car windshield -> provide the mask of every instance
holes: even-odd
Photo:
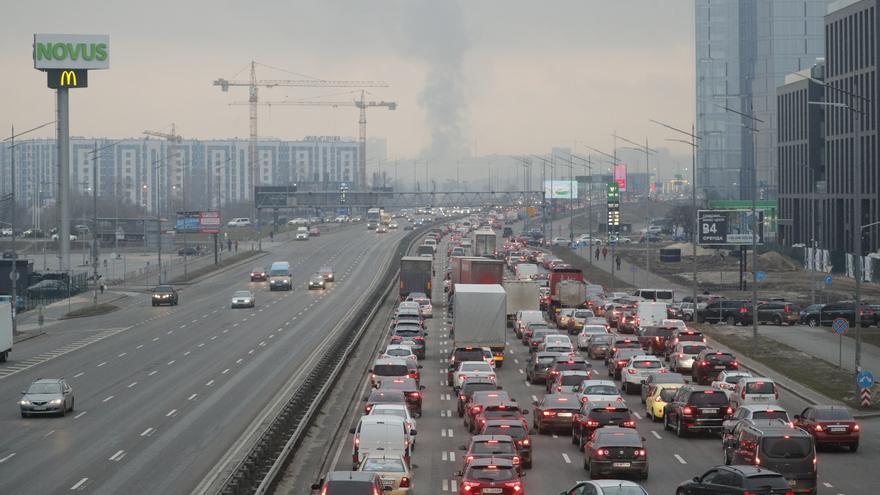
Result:
[[[558,371],[586,371],[590,369],[590,364],[582,361],[575,361],[571,362],[557,362],[554,368]]]
[[[688,354],[695,355],[699,353],[706,348],[706,346],[698,345],[685,345],[681,347],[684,354]]]
[[[853,420],[853,416],[847,411],[839,408],[833,409],[816,409],[816,419],[821,420]]]
[[[634,361],[633,366],[634,368],[643,369],[654,369],[661,368],[663,364],[659,361],[653,360],[637,360],[639,361]]]
[[[595,408],[591,410],[590,417],[601,422],[615,422],[629,419],[630,415],[629,410],[625,408],[609,407],[604,407],[602,408]]]
[[[472,394],[477,391],[488,391],[497,390],[497,386],[494,384],[482,382],[472,383],[465,382],[464,386],[462,387],[462,391],[465,395]]]
[[[406,365],[400,364],[380,364],[374,366],[373,370],[373,374],[380,376],[402,376],[408,374],[408,369]]]
[[[401,408],[385,408],[380,406],[376,406],[371,412],[372,414],[379,415],[395,416],[403,419],[407,419],[407,414],[405,409]]]
[[[247,291],[238,291],[233,295],[236,297],[250,297],[251,293]]]
[[[380,391],[376,388],[371,394],[368,401],[372,403],[401,403],[405,401],[405,398],[402,392],[398,391]]]
[[[523,439],[527,437],[526,431],[524,427],[520,425],[489,425],[483,430],[483,434],[488,435],[509,435],[515,440]]]
[[[512,454],[516,453],[516,447],[511,441],[487,440],[489,441],[479,441],[474,443],[471,449],[471,452],[477,454]]]
[[[154,288],[154,292],[163,293],[169,293],[173,291],[174,290],[170,287],[165,286],[161,287]]]
[[[811,438],[786,436],[784,437],[766,437],[762,440],[761,445],[762,453],[768,457],[776,458],[795,459],[800,459],[812,455],[812,443]]]
[[[361,468],[362,471],[377,472],[396,472],[401,473],[406,472],[405,464],[399,459],[375,458],[367,458],[364,462]]]
[[[493,466],[478,466],[471,466],[465,474],[465,479],[476,481],[484,481],[488,482],[518,480],[518,476],[515,470],[512,468]]]
[[[745,377],[741,375],[733,375],[731,376],[726,376],[724,380],[725,383],[731,384],[735,384],[737,383]]]
[[[595,336],[591,339],[590,343],[593,345],[609,345],[612,341],[613,336],[608,335],[610,336]]]
[[[585,310],[579,310],[575,311],[573,316],[576,318],[584,318],[593,317],[594,315],[595,314],[591,311]]]
[[[537,359],[538,363],[548,365],[552,364],[555,360],[555,356],[538,356]]]
[[[588,395],[617,395],[620,393],[615,386],[607,385],[590,385],[583,390],[582,393]]]
[[[252,272],[257,273],[263,273],[264,271],[264,269],[260,267],[257,267],[253,269]]]
[[[412,355],[412,349],[394,348],[396,349],[388,349],[385,354],[390,356],[403,357]]]
[[[33,383],[26,392],[29,394],[57,394],[61,393],[61,387],[60,383]]]
[[[790,487],[788,480],[784,476],[777,474],[764,474],[749,476],[746,481],[746,486],[744,488],[761,491],[769,489],[786,490]]]
[[[789,418],[787,412],[783,410],[769,410],[765,411],[755,411],[752,416],[756,420],[762,419],[766,419],[770,420],[775,419],[781,419],[785,421],[789,421]]]
[[[775,394],[775,387],[773,382],[761,381],[756,382],[750,382],[746,384],[746,393],[751,394]]]
[[[275,277],[276,276],[286,276],[288,275],[288,271],[283,269],[274,269],[276,270],[271,270],[270,275],[271,276]]]
[[[616,486],[602,486],[602,495],[646,495],[646,492],[641,488],[637,486],[627,486],[620,485]]]

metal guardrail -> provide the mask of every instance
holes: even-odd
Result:
[[[382,277],[376,285],[379,289],[372,292],[346,321],[345,327],[332,342],[325,346],[326,352],[305,378],[293,395],[272,420],[249,451],[226,478],[220,493],[224,495],[266,494],[276,482],[285,464],[306,433],[316,412],[344,366],[347,357],[355,348],[365,328],[369,326],[381,302],[393,287],[398,268],[394,261],[407,252],[418,237],[424,233],[420,230],[411,232],[400,241],[396,254],[386,268]]]

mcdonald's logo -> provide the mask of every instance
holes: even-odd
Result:
[[[83,69],[52,69],[47,71],[47,84],[49,88],[54,89],[83,88],[88,87],[88,71]]]

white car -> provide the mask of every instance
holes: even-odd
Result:
[[[255,297],[254,293],[250,291],[245,290],[243,291],[236,291],[233,296],[231,300],[231,308],[246,307],[252,308],[255,307]]]
[[[573,393],[577,394],[581,403],[603,401],[613,401],[624,402],[623,398],[620,394],[615,382],[611,380],[585,380],[573,389]]]
[[[590,371],[576,370],[564,370],[559,373],[551,386],[551,393],[558,394],[568,394],[575,393],[574,389],[580,385],[584,381],[591,379],[592,374]]]
[[[394,313],[395,318],[399,313],[405,313],[409,310],[413,310],[418,311],[421,315],[421,307],[418,302],[414,301],[401,301],[398,306]]]
[[[310,236],[309,231],[307,227],[302,226],[297,228],[295,235],[295,240],[308,240]]]
[[[729,396],[741,378],[753,377],[751,373],[747,371],[731,370],[724,370],[720,372],[715,381],[711,382],[711,387],[725,392]]]
[[[228,227],[245,227],[251,225],[249,218],[235,218],[226,223]]]
[[[552,240],[552,245],[555,246],[568,246],[570,242],[571,241],[567,238],[561,237],[554,237]]]
[[[421,314],[424,318],[433,318],[433,307],[430,299],[425,297],[423,298],[414,299],[414,302],[418,303]]]
[[[621,371],[621,375],[622,387],[626,393],[634,393],[640,390],[642,383],[651,373],[664,372],[666,371],[662,361],[658,357],[651,355],[636,355],[631,358],[626,366]]]
[[[417,422],[412,416],[406,404],[382,403],[376,403],[371,409],[368,415],[382,415],[399,417],[404,420],[413,445],[415,444],[416,436],[413,434],[417,432]]]
[[[396,222],[390,222],[388,226],[389,229],[394,230],[398,229],[399,227],[398,223]]]
[[[669,357],[670,365],[670,369],[675,372],[680,372],[684,370],[692,370],[695,359],[700,352],[708,347],[708,344],[697,342],[681,342],[676,344],[672,352]]]
[[[401,358],[411,360],[415,362],[418,360],[415,353],[410,345],[402,345],[392,344],[387,346],[381,357],[386,358]]]
[[[497,382],[497,377],[493,367],[485,361],[462,361],[453,374],[453,388],[457,391],[461,386],[465,379],[476,377],[486,378]]]
[[[75,241],[78,239],[76,235],[72,234],[69,234],[69,240],[71,241]],[[56,234],[53,234],[51,237],[52,240],[55,241],[59,240],[59,236],[56,232]]]
[[[603,335],[608,334],[607,328],[603,325],[591,325],[585,324],[577,336],[577,345],[579,350],[584,350],[588,347],[591,337],[595,335]]]
[[[307,226],[309,222],[306,218],[298,217],[288,221],[288,225],[305,225]]]
[[[685,321],[678,319],[663,319],[660,326],[667,328],[674,328],[682,330],[686,330],[687,329]]]

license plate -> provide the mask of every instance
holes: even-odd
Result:
[[[712,414],[719,412],[717,408],[708,408],[706,409],[700,409],[701,413]]]
[[[718,370],[724,370],[725,368],[725,366],[723,365],[717,365],[713,367],[715,368],[713,369]]]
[[[615,462],[611,465],[615,468],[627,468],[631,466],[631,462]]]
[[[788,482],[789,486],[793,488],[796,487],[797,483],[797,480],[789,480]]]
[[[572,413],[559,413],[558,416],[561,417],[572,417]]]
[[[833,433],[840,433],[845,432],[847,431],[847,427],[832,427],[828,429],[830,430],[829,431]]]
[[[46,406],[36,406],[32,409],[36,411],[41,411],[46,410]]]
[[[487,494],[498,494],[503,493],[503,489],[501,488],[484,488],[483,490],[482,488],[482,493]]]

